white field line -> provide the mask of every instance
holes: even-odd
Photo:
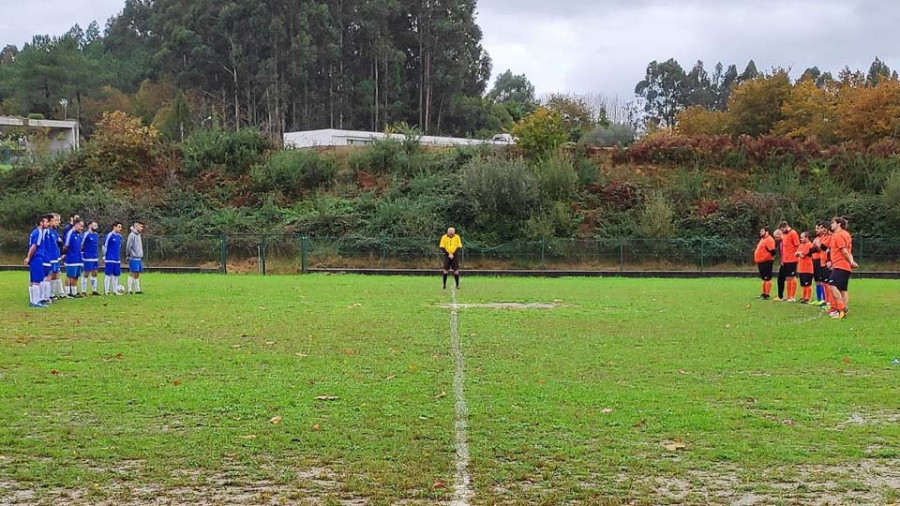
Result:
[[[454,480],[452,506],[468,506],[473,494],[471,480],[468,470],[470,456],[467,438],[467,427],[468,409],[464,394],[464,362],[459,331],[458,318],[459,305],[455,288],[451,288],[452,303],[450,317],[451,339],[451,345],[455,361],[454,379],[453,384],[455,399],[455,447],[456,455],[455,459],[456,469]]]

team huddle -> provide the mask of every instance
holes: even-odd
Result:
[[[754,255],[762,282],[762,293],[759,297],[764,300],[796,302],[797,279],[799,275],[802,292],[799,303],[821,306],[833,319],[843,319],[848,312],[849,294],[848,290],[850,277],[853,269],[859,267],[852,256],[852,238],[847,229],[848,223],[845,218],[835,217],[829,222],[822,222],[816,225],[814,238],[807,232],[798,233],[784,220],[775,232],[770,234],[768,226],[760,229],[760,237]],[[780,267],[778,275],[778,297],[771,299],[773,268],[776,253],[780,256]],[[812,301],[812,285],[816,282],[816,300]]]
[[[60,214],[51,213],[42,216],[29,238],[29,247],[24,263],[30,270],[29,296],[30,308],[45,308],[54,301],[62,299],[78,299],[88,296],[88,284],[91,288],[90,295],[99,296],[98,277],[102,255],[104,271],[104,295],[143,294],[140,284],[140,276],[143,269],[143,246],[141,234],[144,226],[140,221],[134,222],[126,241],[125,252],[129,265],[129,276],[127,282],[127,290],[119,285],[119,278],[122,273],[122,223],[117,221],[106,235],[101,248],[98,223],[94,221],[86,223],[77,215],[72,215],[61,235],[58,230],[61,223]],[[65,284],[61,278],[63,266],[66,277]]]

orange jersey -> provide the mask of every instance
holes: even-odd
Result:
[[[772,236],[767,236],[760,239],[754,254],[754,260],[757,264],[773,260],[774,256],[771,251],[775,250],[776,245]]]
[[[796,253],[800,244],[799,235],[793,228],[791,231],[783,234],[781,245],[781,252],[782,254],[781,263],[793,263],[797,262]]]
[[[798,250],[803,256],[799,258],[797,273],[802,274],[814,274],[813,257],[814,253],[810,254],[810,250],[815,246],[810,243],[804,243],[799,246]]]
[[[831,246],[832,246],[831,260],[833,269],[839,269],[852,272],[852,267],[842,251],[843,249],[847,249],[852,255],[852,239],[849,233],[843,230],[832,236]]]
[[[829,233],[825,235],[820,237],[820,247],[823,251],[820,255],[820,264],[825,267],[829,261],[830,262],[831,247],[832,237]]]

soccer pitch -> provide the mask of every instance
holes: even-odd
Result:
[[[553,279],[465,278],[457,295],[440,289],[440,278],[369,277],[328,275],[262,277],[149,274],[142,282],[147,295],[63,301],[46,310],[27,309],[24,273],[0,273],[0,504],[661,504],[891,503],[900,500],[900,367],[891,363],[900,356],[900,285],[895,281],[853,280],[850,315],[834,322],[813,307],[755,300],[759,283],[749,279]]]

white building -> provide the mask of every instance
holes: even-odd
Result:
[[[355,131],[331,129],[284,133],[284,148],[291,148],[332,147],[337,146],[363,146],[372,144],[376,140],[388,139],[403,140],[407,137],[402,134],[388,134],[375,132]],[[511,136],[507,134],[500,134],[489,140],[471,139],[447,137],[425,136],[419,136],[419,142],[423,145],[433,146],[476,145],[487,144],[506,145],[514,143]]]
[[[28,140],[29,134],[43,130],[47,135],[46,154],[51,155],[70,152],[79,149],[80,135],[79,125],[77,121],[41,120],[12,117],[0,116],[0,133],[12,129],[22,129],[24,134],[21,140],[27,152],[34,155],[34,146]]]

